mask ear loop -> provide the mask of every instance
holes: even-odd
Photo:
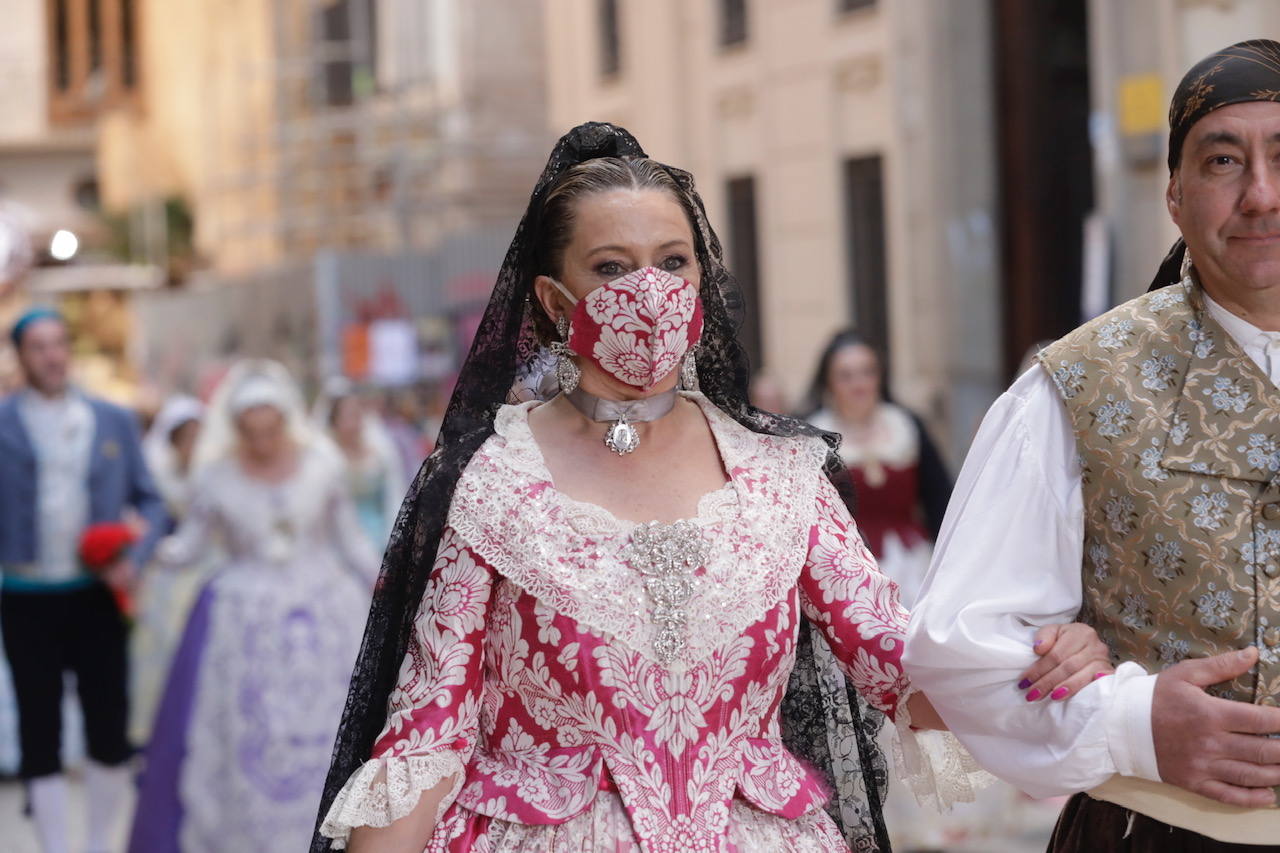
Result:
[[[564,285],[552,277],[548,276],[548,279],[553,285],[566,299],[570,300],[571,304],[575,306],[580,301],[571,294]]]

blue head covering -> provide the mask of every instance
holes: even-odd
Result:
[[[31,325],[39,321],[47,319],[57,320],[65,325],[65,318],[55,309],[45,306],[40,306],[28,310],[20,316],[13,326],[10,332],[10,338],[15,349],[19,346],[26,331]]]

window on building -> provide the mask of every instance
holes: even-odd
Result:
[[[752,371],[763,368],[762,309],[760,294],[759,255],[755,183],[753,176],[741,176],[729,180],[727,184],[729,255],[729,268],[741,286],[745,305],[745,321],[739,332],[740,341],[750,360]]]
[[[836,0],[837,11],[842,14],[856,10],[875,6],[876,0]]]
[[[60,91],[67,91],[71,86],[71,45],[68,0],[54,0],[52,9],[53,23],[53,42],[52,46],[55,87]]]
[[[727,46],[740,44],[746,41],[748,29],[746,0],[720,0],[720,45]]]
[[[138,0],[46,0],[50,64],[49,81],[49,110],[51,122],[65,124],[89,121],[102,110],[135,100],[138,79],[137,12]]]
[[[845,224],[845,240],[848,257],[848,285],[854,325],[888,361],[889,349],[888,283],[882,158],[877,156],[846,159],[844,166]]]
[[[137,82],[136,18],[135,0],[120,0],[119,14],[120,40],[120,77],[122,85],[127,89],[135,89]]]
[[[87,0],[88,22],[88,45],[90,73],[96,73],[102,69],[103,61],[103,44],[104,36],[102,22],[102,0]]]
[[[621,45],[618,0],[599,0],[599,18],[601,73],[606,76],[616,75],[621,69]]]
[[[320,11],[320,32],[321,74],[324,91],[324,102],[331,106],[347,106],[371,94],[375,87],[376,39],[375,0],[332,0]]]

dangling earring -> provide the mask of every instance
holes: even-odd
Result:
[[[569,336],[569,322],[563,314],[557,319],[556,328],[562,340],[553,342],[550,346],[550,350],[556,357],[555,374],[562,393],[568,394],[573,392],[578,386],[581,376],[581,370],[570,357],[576,355],[567,345],[567,340]]]
[[[696,357],[697,345],[695,344],[685,355],[681,362],[680,375],[680,386],[683,390],[694,393],[699,393],[700,389],[697,371]]]

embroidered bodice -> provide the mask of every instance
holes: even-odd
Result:
[[[372,580],[378,560],[360,529],[350,501],[344,493],[340,461],[330,452],[314,447],[303,450],[295,473],[278,483],[269,483],[249,477],[234,458],[211,463],[197,478],[189,512],[174,535],[163,541],[157,556],[169,565],[189,565],[202,558],[212,540],[216,540],[232,561],[262,563],[279,566],[305,566],[308,556],[335,547],[349,569]]]
[[[602,788],[618,791],[643,849],[650,851],[721,850],[731,802],[737,796],[776,816],[796,817],[826,800],[818,781],[781,745],[777,712],[795,657],[797,627],[802,612],[824,631],[842,669],[872,705],[893,717],[909,689],[899,661],[907,618],[891,582],[879,572],[838,495],[821,471],[825,448],[818,440],[753,434],[696,395],[708,419],[731,481],[702,499],[695,517],[673,524],[634,524],[557,492],[527,424],[528,403],[501,409],[494,434],[472,458],[457,487],[431,578],[417,617],[417,643],[406,655],[372,759],[351,777],[326,818],[324,830],[340,847],[353,825],[385,825],[411,811],[422,792],[452,774],[457,780],[428,850],[450,850],[451,815],[461,809],[506,821],[530,824],[562,823],[588,808]]]

